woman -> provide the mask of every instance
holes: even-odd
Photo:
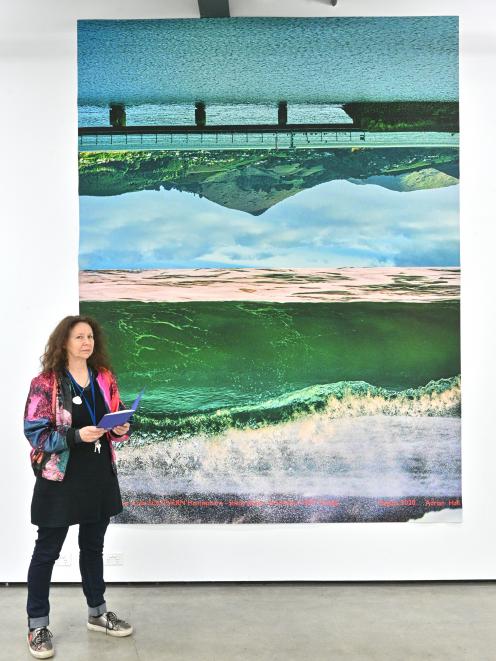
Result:
[[[37,658],[53,657],[52,634],[49,630],[49,588],[54,563],[59,555],[70,525],[79,524],[79,562],[83,590],[88,606],[88,629],[107,633],[114,636],[126,636],[132,633],[132,626],[107,609],[104,597],[103,560],[102,556],[104,537],[110,518],[123,510],[117,475],[114,443],[129,439],[129,423],[115,427],[110,431],[98,428],[97,424],[104,414],[124,408],[120,400],[118,388],[105,351],[102,329],[93,318],[82,316],[68,316],[61,321],[50,336],[42,360],[42,372],[32,380],[24,415],[24,432],[32,447],[30,454],[32,467],[36,477],[31,506],[31,523],[38,526],[38,534],[28,573],[27,613],[29,630],[27,640],[31,654]]]

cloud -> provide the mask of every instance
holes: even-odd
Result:
[[[158,268],[215,266],[292,267],[325,267],[390,265],[413,266],[454,266],[459,265],[458,186],[404,193],[393,191],[374,185],[356,185],[346,181],[332,181],[304,191],[283,201],[256,217],[244,212],[226,208],[195,195],[174,190],[146,191],[111,197],[80,197],[80,263],[82,268]]]

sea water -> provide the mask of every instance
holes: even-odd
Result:
[[[334,105],[354,101],[456,101],[458,97],[458,18],[446,16],[418,17],[260,18],[143,20],[78,21],[78,100],[80,125],[108,124],[108,107],[111,102],[125,103],[128,113],[128,124],[193,123],[194,102],[202,101],[207,105],[208,123],[276,123],[278,101],[288,101],[288,122],[317,122],[346,121],[346,115]]]

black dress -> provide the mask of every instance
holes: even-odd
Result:
[[[123,509],[118,479],[112,470],[109,443],[104,434],[100,439],[101,447],[99,452],[95,450],[95,443],[80,442],[71,448],[64,479],[59,482],[37,476],[31,504],[31,524],[44,527],[57,527],[96,522],[119,514]],[[84,402],[80,405],[72,404],[72,426],[77,429],[93,424],[87,407]],[[96,401],[96,418],[97,422],[107,412],[101,392],[95,380],[94,385]],[[92,400],[91,385],[83,390],[90,404]]]

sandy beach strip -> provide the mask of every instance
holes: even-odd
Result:
[[[329,269],[311,269],[305,268],[283,269],[237,268],[113,270],[84,270],[79,272],[80,301],[133,301],[156,302],[214,301],[260,301],[286,303],[291,302],[340,302],[359,301],[382,302],[424,302],[458,299],[460,294],[460,269],[456,267],[345,267]]]

